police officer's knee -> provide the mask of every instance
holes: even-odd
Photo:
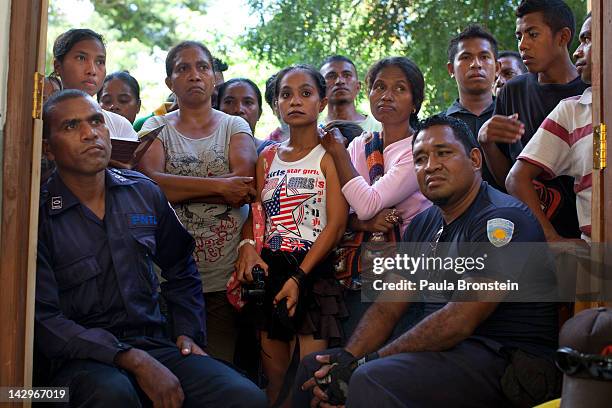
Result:
[[[141,405],[138,394],[131,382],[125,375],[117,372],[117,374],[104,376],[96,375],[86,375],[79,377],[77,381],[72,384],[70,388],[70,397],[71,405],[78,406],[80,401],[86,406],[88,401],[95,402],[95,406],[106,407],[140,407]]]
[[[228,400],[226,406],[239,407],[260,408],[264,408],[268,406],[268,402],[265,393],[252,382],[246,378],[241,377],[240,380],[235,381],[230,385],[226,385],[225,391],[231,400],[230,404]]]
[[[349,384],[348,395],[348,399],[351,407],[358,406],[370,406],[370,398],[377,395],[377,391],[379,391],[376,380],[373,380],[373,375],[378,370],[371,364],[365,364],[356,369],[351,376]]]

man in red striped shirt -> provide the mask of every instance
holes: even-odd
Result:
[[[575,177],[574,187],[579,224],[583,240],[590,241],[591,229],[591,207],[593,143],[591,87],[581,95],[565,99],[549,114],[518,157],[517,161],[513,166],[506,181],[508,192],[526,203],[537,217],[544,230],[548,241],[564,240],[556,231],[542,210],[532,181],[538,177],[552,178],[564,175]],[[583,25],[579,36],[580,44],[574,54],[577,70],[584,83],[591,84],[591,14],[589,13]]]

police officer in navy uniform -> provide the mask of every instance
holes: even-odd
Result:
[[[508,406],[510,398],[523,398],[519,384],[542,381],[543,375],[535,381],[517,379],[523,370],[506,370],[518,351],[530,362],[537,362],[536,369],[556,375],[550,359],[556,347],[558,330],[557,310],[554,303],[543,302],[532,296],[530,303],[499,302],[499,298],[484,302],[470,297],[459,302],[460,294],[444,302],[430,301],[438,295],[433,291],[425,304],[426,317],[393,341],[387,340],[409,306],[409,301],[376,302],[368,309],[351,338],[343,349],[335,349],[305,357],[300,366],[296,383],[301,389],[294,390],[294,407],[344,405],[351,407],[437,407],[460,406],[481,407]],[[554,286],[553,266],[548,258],[534,250],[521,259],[503,259],[503,251],[511,243],[544,242],[543,231],[531,212],[523,203],[489,186],[481,177],[481,153],[464,122],[444,115],[436,115],[424,120],[413,140],[413,153],[416,173],[421,192],[435,204],[415,217],[406,231],[404,238],[420,254],[435,255],[436,246],[467,247],[466,243],[480,243],[469,248],[484,248],[490,256],[481,275],[464,273],[465,281],[520,278],[522,274],[537,272],[535,279]],[[538,389],[542,398],[553,391]],[[531,262],[538,262],[538,267],[533,270]],[[479,249],[472,249],[476,256]]]
[[[70,406],[105,407],[135,407],[152,403],[156,407],[204,406],[263,407],[267,405],[265,395],[251,382],[224,364],[205,354],[205,316],[201,282],[192,255],[194,241],[180,223],[161,190],[151,180],[134,171],[107,169],[111,148],[109,135],[100,106],[81,90],[65,90],[54,95],[43,105],[44,145],[48,157],[56,162],[57,170],[42,188],[39,225],[35,322],[35,339],[38,349],[59,366],[52,375],[52,385],[69,387]],[[152,268],[152,261],[158,265],[165,280],[161,285],[161,293],[168,305],[169,325],[160,312],[157,277]]]

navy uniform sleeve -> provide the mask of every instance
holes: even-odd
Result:
[[[118,341],[116,337],[106,330],[98,328],[86,328],[67,318],[60,310],[58,285],[56,281],[49,249],[47,244],[46,233],[39,233],[37,260],[36,297],[35,306],[35,325],[37,346],[48,358],[57,359],[91,359],[112,365],[115,357],[118,352],[126,350],[131,347]]]
[[[173,338],[183,335],[188,336],[201,345],[206,345],[206,334],[205,309],[201,278],[192,255],[195,245],[195,241],[182,225],[162,192],[156,187],[158,193],[157,212],[160,216],[156,236],[157,248],[154,260],[161,269],[161,274],[166,281],[161,284],[161,291],[167,302],[173,330]]]

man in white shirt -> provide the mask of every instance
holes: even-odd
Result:
[[[532,182],[538,175],[552,178],[564,175],[574,177],[574,187],[579,225],[584,240],[590,241],[591,231],[591,205],[593,142],[592,113],[592,96],[590,87],[581,95],[565,99],[549,114],[519,156],[517,161],[513,166],[506,180],[507,191],[521,200],[530,207],[542,226],[548,241],[559,241],[563,239],[554,228],[542,210]],[[580,44],[574,54],[577,70],[584,83],[591,84],[591,14],[589,13],[583,25],[579,35]]]

